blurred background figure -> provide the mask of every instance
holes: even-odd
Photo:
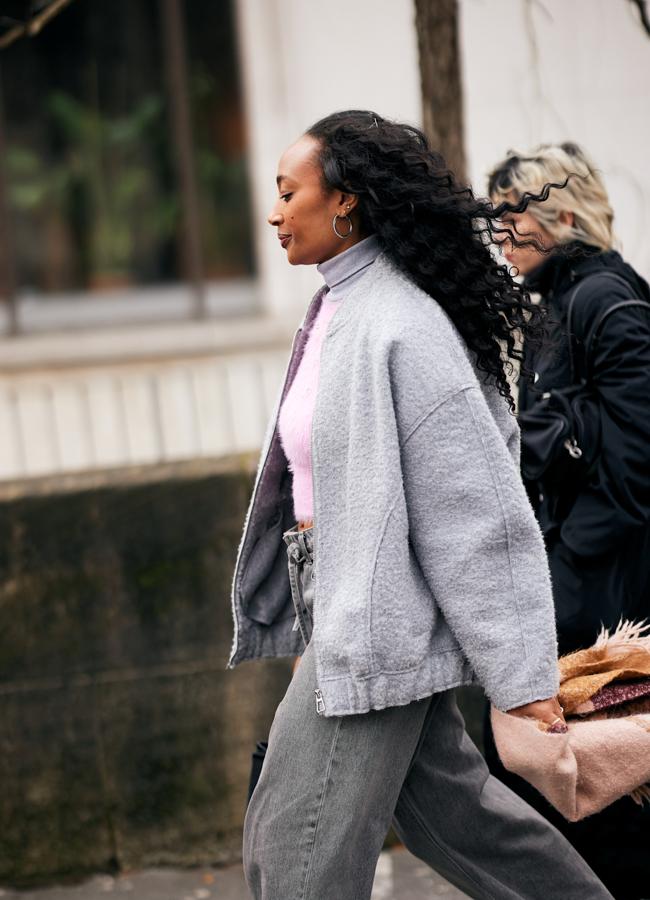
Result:
[[[621,618],[643,620],[650,617],[650,313],[650,287],[614,248],[613,214],[602,178],[582,149],[575,144],[543,145],[524,154],[512,152],[489,175],[489,193],[493,200],[515,202],[547,183],[557,184],[544,204],[531,203],[525,212],[506,215],[500,249],[506,260],[522,274],[527,289],[537,294],[548,313],[548,343],[540,348],[526,348],[526,366],[534,373],[533,384],[520,380],[519,412],[522,435],[522,468],[532,502],[545,535],[553,583],[560,652],[565,653],[592,645],[601,627],[614,628]],[[650,845],[650,812],[627,798],[581,823],[561,826],[617,898],[646,897],[650,878],[650,858],[644,849]],[[538,794],[502,769],[488,739],[489,758],[495,771],[548,815],[551,808]],[[556,410],[562,410],[569,424],[569,433],[551,441],[544,429],[556,419]],[[532,243],[515,248],[507,237],[508,230]]]

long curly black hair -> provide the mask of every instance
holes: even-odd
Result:
[[[522,339],[537,345],[543,338],[543,310],[532,302],[524,287],[515,281],[507,265],[499,263],[489,248],[504,233],[518,245],[537,244],[534,238],[518,239],[499,221],[506,211],[523,212],[531,201],[544,201],[551,188],[563,185],[546,185],[539,195],[526,194],[515,204],[501,203],[495,207],[489,200],[476,198],[471,188],[460,184],[446,165],[442,156],[431,148],[424,133],[412,126],[390,121],[371,111],[353,110],[331,114],[315,123],[306,133],[320,141],[319,157],[325,188],[357,194],[360,232],[377,235],[390,260],[445,309],[476,359],[477,368],[493,381],[514,412],[514,402],[507,376],[512,373],[514,359],[523,364]]]

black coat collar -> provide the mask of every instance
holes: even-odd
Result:
[[[524,278],[524,285],[528,291],[541,294],[544,299],[548,300],[559,291],[563,291],[593,268],[593,262],[605,255],[600,249],[575,241],[554,251],[533,271]]]

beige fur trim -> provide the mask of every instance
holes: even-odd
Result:
[[[629,620],[621,619],[615,630],[611,633],[603,626],[594,645],[594,649],[606,649],[613,652],[622,649],[636,649],[647,650],[650,654],[650,622],[644,620],[636,623]]]

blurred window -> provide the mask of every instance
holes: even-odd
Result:
[[[182,200],[176,169],[160,3],[155,0],[75,0],[35,38],[18,40],[2,54],[7,178],[14,239],[14,265],[19,293],[37,294],[44,302],[71,293],[101,291],[184,281],[187,277],[182,238]],[[232,3],[212,0],[187,0],[183,4],[188,76],[204,274],[208,281],[250,277],[254,270],[244,127]]]

